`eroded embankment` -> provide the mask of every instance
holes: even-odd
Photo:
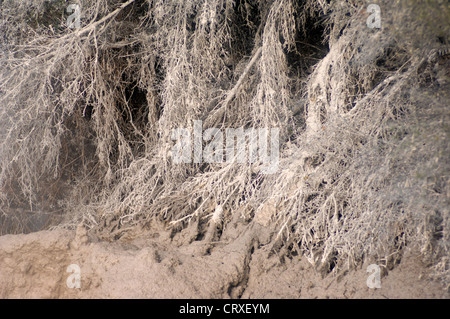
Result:
[[[276,253],[270,253],[268,231],[256,223],[243,227],[237,227],[225,234],[229,241],[214,245],[208,244],[205,250],[205,241],[193,241],[189,244],[182,244],[189,235],[187,230],[170,239],[170,233],[162,230],[142,235],[137,239],[112,243],[99,241],[81,227],[74,231],[63,230],[45,231],[24,235],[8,235],[0,237],[0,298],[7,298],[448,298],[449,294],[439,285],[427,279],[427,269],[412,253],[406,253],[398,266],[381,277],[381,289],[370,289],[367,285],[367,265],[355,270],[334,274],[321,275],[301,256],[281,257]],[[68,266],[74,264],[79,265],[81,288],[69,288],[75,273],[67,272]]]

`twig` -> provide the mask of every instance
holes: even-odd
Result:
[[[238,80],[233,88],[228,93],[226,98],[223,102],[221,107],[215,111],[210,121],[213,125],[213,127],[218,124],[218,123],[223,116],[229,104],[235,96],[237,92],[250,70],[256,62],[260,56],[262,51],[262,47],[259,47],[246,67]]]
[[[116,15],[123,9],[135,1],[136,0],[129,0],[118,8],[109,14],[98,21],[95,22],[76,32],[77,35],[80,36],[94,29],[100,24],[115,16]]]

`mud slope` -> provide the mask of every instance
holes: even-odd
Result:
[[[277,253],[270,254],[266,231],[259,225],[251,224],[235,239],[216,247],[206,246],[204,241],[195,241],[187,245],[178,246],[176,236],[171,241],[169,232],[161,231],[141,236],[139,240],[125,240],[114,243],[98,241],[79,225],[76,231],[61,230],[45,231],[24,235],[7,235],[0,237],[0,298],[6,298],[448,298],[449,294],[439,285],[427,279],[427,268],[411,254],[406,253],[398,266],[381,277],[381,289],[369,289],[366,283],[368,276],[366,264],[360,269],[338,274],[319,274],[303,257],[279,258]],[[81,288],[68,288],[67,280],[72,274],[66,271],[70,264],[77,264],[81,271]]]

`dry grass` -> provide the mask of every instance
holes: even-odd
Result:
[[[449,225],[448,94],[449,78],[448,33],[448,6],[441,1],[375,1],[382,9],[382,29],[369,29],[366,24],[365,1],[249,1],[110,1],[82,2],[83,17],[81,30],[67,30],[56,8],[65,7],[65,1],[52,0],[50,14],[41,1],[3,1],[0,13],[0,137],[1,161],[0,173],[2,212],[6,218],[25,203],[32,210],[64,210],[68,226],[82,219],[106,238],[117,239],[128,230],[156,218],[179,230],[194,218],[209,221],[220,204],[223,219],[227,221],[234,212],[269,222],[276,230],[287,255],[296,250],[324,272],[355,266],[368,257],[391,268],[399,261],[405,247],[416,246],[436,269],[435,275],[449,284]],[[172,129],[183,127],[192,129],[194,120],[202,120],[205,128],[280,127],[281,164],[279,173],[269,176],[260,173],[261,164],[174,164],[170,155]]]

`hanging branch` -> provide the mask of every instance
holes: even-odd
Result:
[[[229,104],[233,99],[237,93],[238,90],[241,86],[249,72],[261,55],[262,49],[263,48],[259,47],[254,54],[252,58],[244,70],[242,74],[232,89],[228,93],[226,98],[223,102],[219,109],[215,111],[210,120],[209,123],[214,124],[210,127],[215,127],[223,117]]]

